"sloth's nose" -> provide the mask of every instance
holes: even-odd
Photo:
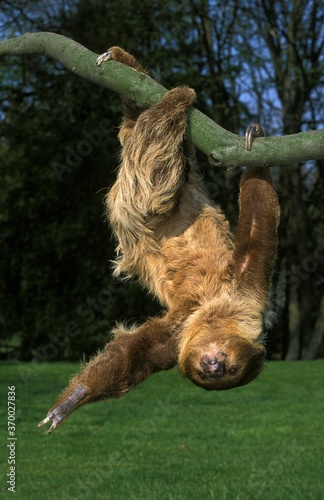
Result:
[[[223,375],[224,369],[224,364],[220,362],[218,362],[216,358],[212,358],[207,362],[209,366],[208,365],[210,376],[219,376]]]
[[[220,377],[223,375],[224,371],[224,363],[220,361],[218,361],[217,357],[214,355],[205,355],[202,359],[200,364],[203,369],[205,375],[212,378],[215,377]]]

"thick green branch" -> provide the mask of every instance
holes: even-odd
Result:
[[[225,130],[196,109],[192,109],[188,121],[188,134],[195,146],[208,156],[213,165],[231,167],[246,165],[273,165],[303,161],[320,159],[324,158],[324,130],[305,132],[282,137],[259,138],[254,142],[252,151],[246,151],[244,138],[231,133]],[[167,90],[151,78],[117,62],[110,61],[98,67],[96,61],[98,55],[88,50],[76,42],[61,35],[43,32],[44,33],[28,33],[20,37],[0,42],[0,54],[42,54],[57,60],[68,69],[74,73],[97,84],[133,99],[142,106],[150,106],[160,100]]]

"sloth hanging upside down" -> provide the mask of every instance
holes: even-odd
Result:
[[[164,314],[149,320],[141,326],[127,330],[124,326],[117,326],[114,331],[114,339],[74,377],[39,426],[51,421],[50,433],[81,405],[109,398],[118,398],[156,372],[169,369],[178,364],[181,374],[197,385],[208,390],[221,390],[234,388],[249,383],[258,375],[264,362],[264,316],[268,307],[270,283],[276,256],[279,209],[277,198],[272,185],[269,169],[264,167],[247,167],[241,179],[239,202],[240,213],[235,239],[221,210],[207,196],[197,170],[193,146],[184,138],[188,111],[195,98],[195,92],[186,86],[170,90],[154,107],[144,110],[131,101],[125,101],[125,114],[119,134],[122,150],[118,178],[106,198],[108,212],[112,227],[118,241],[114,276],[135,276],[158,298],[165,310]],[[118,47],[114,47],[98,58],[98,64],[113,59],[147,74],[141,65],[130,55]],[[246,144],[249,150],[254,138],[264,134],[259,124],[253,124],[247,129]]]

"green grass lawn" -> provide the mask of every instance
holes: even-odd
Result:
[[[78,371],[77,364],[0,364],[1,407],[6,408],[7,386],[16,386],[16,499],[141,499],[154,500],[206,499],[230,500],[261,499],[324,500],[324,361],[310,362],[271,362],[256,382],[244,387],[224,392],[207,392],[182,379],[176,370],[155,375],[120,400],[89,405],[72,414],[66,423],[49,436],[44,428],[38,429],[37,424],[44,416],[72,374]],[[6,463],[8,454],[6,418],[1,418],[2,454]],[[7,490],[5,472],[2,476],[0,498],[13,498]]]

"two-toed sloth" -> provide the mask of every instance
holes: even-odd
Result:
[[[108,398],[118,398],[156,372],[169,369],[178,364],[181,374],[197,385],[209,390],[229,389],[246,384],[254,379],[262,368],[265,352],[263,341],[264,315],[268,307],[270,282],[276,255],[279,208],[268,167],[247,167],[242,176],[239,199],[240,212],[235,239],[219,206],[209,199],[197,170],[193,147],[185,137],[188,110],[195,99],[195,91],[187,87],[180,87],[169,91],[154,107],[144,110],[131,101],[125,101],[125,114],[119,133],[120,142],[122,146],[121,163],[117,179],[106,199],[110,222],[118,241],[115,275],[135,276],[158,298],[165,310],[161,316],[150,319],[141,326],[127,330],[124,326],[117,326],[114,331],[114,339],[74,377],[40,425],[52,421],[50,433],[74,410],[84,404]],[[147,73],[134,58],[120,48],[114,47],[98,58],[98,63],[112,59],[128,65],[141,72]],[[247,130],[247,147],[250,148],[254,137],[263,135],[261,127],[254,123]]]

